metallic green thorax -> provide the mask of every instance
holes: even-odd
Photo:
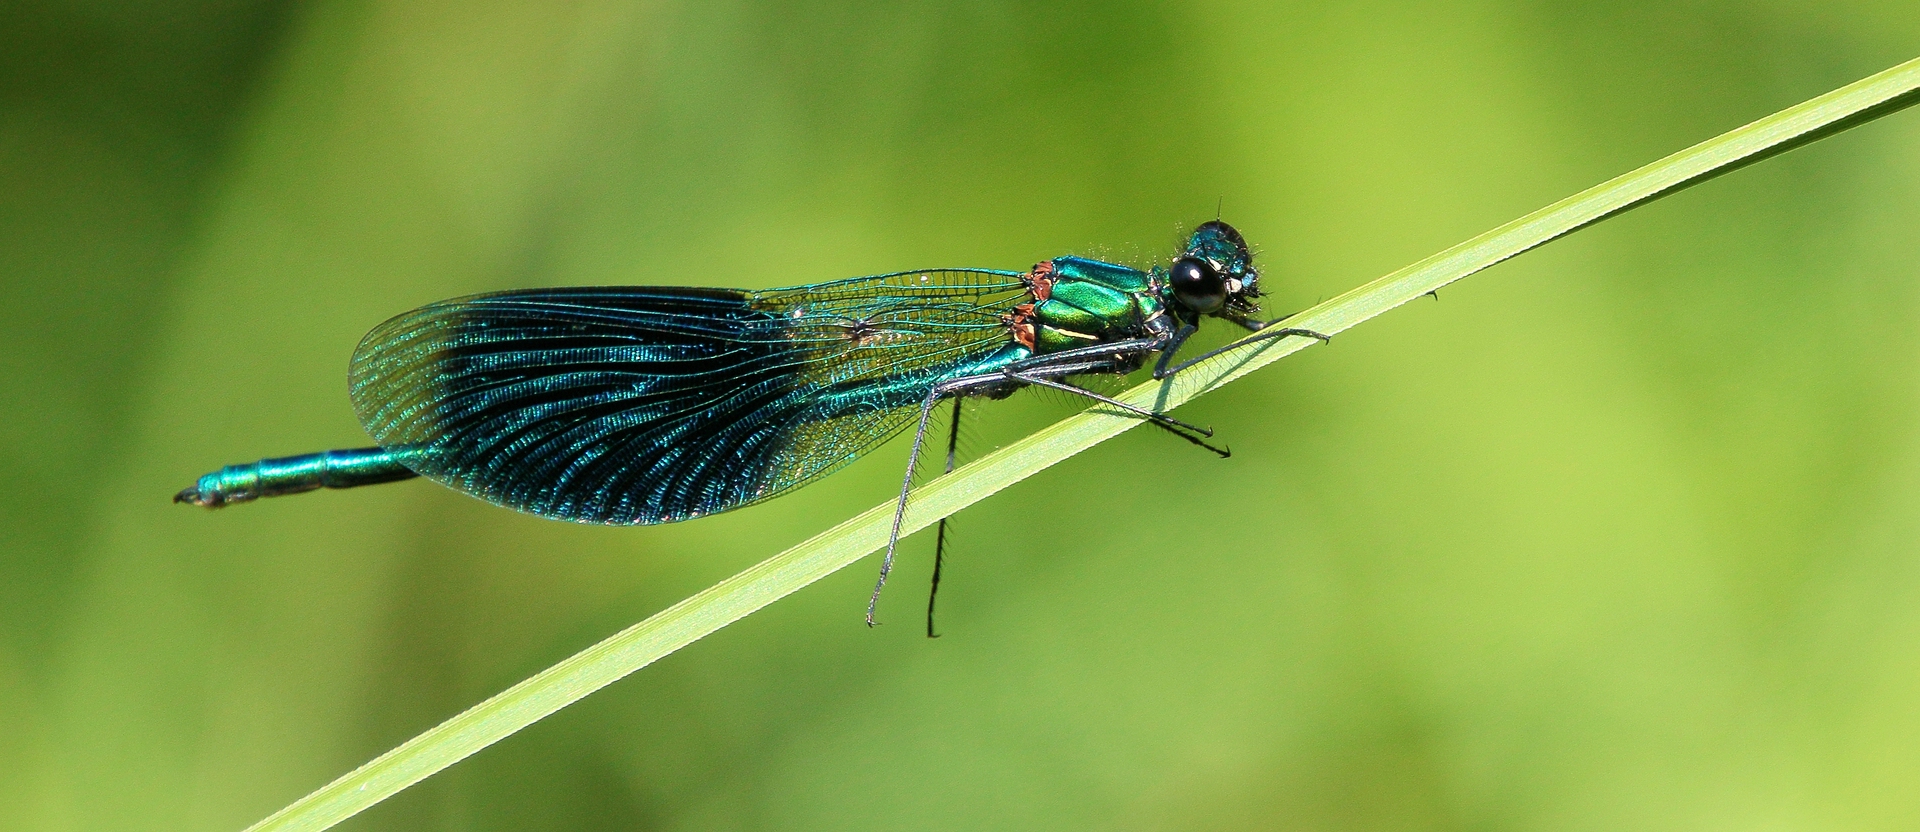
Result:
[[[1067,255],[1037,265],[1027,277],[1035,302],[1018,307],[1008,326],[1014,339],[1040,355],[1147,335],[1150,323],[1166,316],[1161,286],[1152,273],[1120,265]]]

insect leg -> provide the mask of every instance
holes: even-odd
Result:
[[[949,444],[943,473],[951,473],[956,466],[957,447],[961,416],[961,398],[955,398],[950,429]]]
[[[1217,454],[1222,459],[1233,456],[1233,451],[1226,448],[1215,448],[1205,440],[1213,437],[1213,430],[1188,425],[1163,413],[1156,413],[1107,398],[1080,386],[1021,374],[1018,378],[1029,384],[1039,384],[1055,390],[1065,390],[1076,396],[1084,396],[1102,404],[1109,404],[1144,418],[1148,424]],[[1194,437],[1194,431],[1203,435]]]
[[[923,402],[917,427],[878,580],[871,595],[866,615],[868,627],[876,626],[875,613],[878,599],[886,583],[892,567],[914,474],[923,445],[931,412],[940,399],[953,395],[963,395],[970,389],[991,387],[1005,382],[1005,376],[997,374],[970,376],[947,380],[932,386]]]
[[[1161,351],[1154,370],[1154,379],[1165,378],[1167,366],[1184,342],[1197,331],[1197,326],[1193,324],[1183,324],[1170,338]]]
[[[936,549],[927,609],[926,624],[928,638],[938,638],[934,622],[936,600],[940,582],[944,556],[944,547],[950,518],[944,516],[939,522],[936,535]],[[942,474],[950,474],[955,468],[957,446],[960,423],[960,415],[963,397],[954,397],[953,402],[953,410],[945,468]]]
[[[1235,350],[1257,341],[1293,336],[1314,338],[1324,343],[1331,341],[1330,336],[1308,329],[1285,327],[1275,327],[1271,323],[1253,326],[1260,322],[1246,321],[1235,321],[1255,330],[1254,335],[1242,341],[1210,351],[1169,368],[1156,367],[1154,378],[1159,380],[1171,377],[1181,371],[1222,353]]]
[[[1206,437],[1212,437],[1213,433],[1210,429],[1199,427],[1150,410],[1131,405],[1086,389],[1067,384],[1042,376],[1025,373],[1011,373],[1011,377],[1020,381],[1059,390],[1088,398],[1138,416],[1144,419],[1172,427],[1183,428]]]

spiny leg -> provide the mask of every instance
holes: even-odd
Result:
[[[957,446],[960,426],[962,400],[955,397],[950,429],[949,446],[947,452],[943,473],[951,473],[956,467]]]
[[[1313,338],[1325,343],[1330,343],[1330,336],[1308,329],[1287,327],[1278,329],[1270,323],[1255,326],[1259,322],[1243,321],[1234,321],[1255,331],[1253,336],[1243,341],[1213,350],[1169,368],[1156,367],[1154,377],[1157,381],[1169,378],[1181,371],[1222,353],[1241,348],[1253,342],[1291,336],[1297,336]]]
[[[1166,374],[1166,368],[1181,347],[1197,330],[1197,326],[1193,324],[1183,324],[1170,338],[1167,343],[1160,351],[1153,373],[1155,379],[1163,378]]]
[[[944,555],[944,547],[950,518],[944,516],[939,522],[936,535],[936,549],[926,616],[927,638],[939,638],[935,629],[935,605],[941,577]],[[960,413],[963,399],[956,396],[953,400],[953,412],[950,427],[949,443],[943,475],[952,473],[955,467],[960,421]]]
[[[1023,382],[1059,390],[1085,397],[1116,408],[1169,428],[1182,428],[1210,439],[1214,435],[1210,429],[1199,427],[1150,410],[1131,405],[1089,390],[1044,377],[1025,373],[1009,373],[1010,377]]]
[[[1214,446],[1200,437],[1167,423],[1159,418],[1147,418],[1147,423],[1215,454],[1224,459],[1231,456],[1230,449]],[[1111,404],[1112,399],[1106,399],[1093,392],[1064,381],[1060,382],[1079,394]],[[1120,407],[1126,407],[1123,403]],[[1212,436],[1210,431],[1207,435]]]
[[[969,389],[994,387],[1004,382],[1005,376],[997,374],[972,376],[948,380],[934,385],[928,392],[923,402],[885,554],[876,585],[871,595],[866,615],[868,627],[876,626],[875,613],[878,599],[886,583],[892,567],[914,474],[923,445],[932,410],[939,400],[948,396],[963,396]]]
[[[939,386],[935,386],[928,394],[923,403],[891,529],[888,543],[876,585],[872,592],[866,614],[866,622],[869,627],[876,626],[875,615],[878,599],[888,579],[893,563],[895,549],[899,538],[912,481],[924,440],[930,415],[941,394]]]

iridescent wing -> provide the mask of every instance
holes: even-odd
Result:
[[[932,383],[985,362],[1010,343],[1001,315],[1027,296],[1017,273],[989,270],[936,270],[883,275],[760,292],[697,288],[587,287],[503,292],[443,301],[391,319],[367,334],[353,355],[349,379],[354,407],[368,432],[418,473],[496,504],[552,518],[607,524],[656,524],[692,518],[758,502],[836,470],[909,424]]]

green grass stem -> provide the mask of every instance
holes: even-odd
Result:
[[[885,544],[894,504],[890,500],[721,582],[517,684],[421,734],[254,825],[251,830],[324,830],[629,674],[879,549]],[[1703,181],[1897,111],[1920,100],[1919,58],[1721,135],[1592,188],[1401,269],[1293,317],[1290,324],[1334,335],[1409,301],[1572,232]],[[905,521],[905,533],[919,530],[1039,471],[1142,423],[1098,406],[1046,428],[918,489]],[[1299,337],[1256,343],[1197,366],[1168,383],[1149,382],[1119,397],[1130,404],[1168,410],[1317,342]]]

